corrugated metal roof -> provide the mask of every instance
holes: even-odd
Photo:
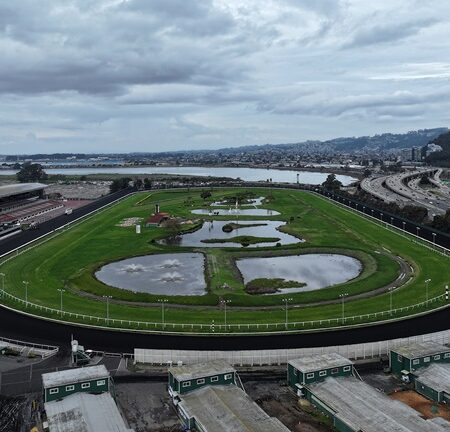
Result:
[[[96,366],[92,366],[80,368],[69,369],[67,370],[42,374],[42,379],[44,388],[54,387],[69,384],[91,380],[108,378],[110,375],[108,371],[104,365],[98,365]]]
[[[409,359],[411,359],[449,352],[450,352],[450,348],[444,346],[440,344],[434,342],[428,341],[429,342],[412,343],[394,348],[390,350],[401,355]]]
[[[181,397],[180,405],[188,415],[195,418],[196,422],[201,424],[204,430],[211,432],[219,431],[226,432],[287,432],[289,431],[278,419],[271,417],[267,414],[241,389],[233,385],[226,386],[208,386],[194,391]]]
[[[338,418],[356,430],[368,432],[444,432],[444,428],[422,418],[419,412],[399,401],[391,399],[383,393],[363,382],[353,377],[328,378],[323,381],[309,385],[309,389],[316,398],[330,408]]]
[[[353,362],[337,353],[329,353],[327,354],[322,354],[307,356],[296,359],[289,361],[289,363],[298,370],[304,373],[333,368],[346,366],[354,364]]]
[[[123,420],[113,399],[109,393],[104,393],[99,395],[95,395],[86,393],[78,393],[67,397],[60,401],[54,401],[45,403],[45,410],[48,418],[49,428],[51,432],[98,432],[103,431],[126,432],[133,432],[133,430],[128,428]]]
[[[212,376],[220,374],[230,373],[234,373],[235,369],[226,362],[221,360],[217,360],[208,362],[190,365],[180,366],[176,366],[169,368],[169,373],[171,373],[173,377],[179,381],[183,381],[193,379]]]
[[[17,183],[19,184],[4,185],[0,187],[0,198],[4,198],[7,197],[21,194],[35,191],[42,190],[49,186],[41,183]]]
[[[444,391],[450,394],[450,363],[432,363],[431,365],[425,368],[421,368],[413,373],[418,376],[417,381],[437,391]]]

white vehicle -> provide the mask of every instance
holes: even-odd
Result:
[[[72,208],[66,208],[65,211],[65,215],[69,215],[72,214],[73,210]]]

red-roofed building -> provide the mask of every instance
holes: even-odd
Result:
[[[150,217],[146,222],[145,224],[147,227],[150,226],[158,226],[164,221],[170,218],[170,216],[168,213],[162,212],[158,212]]]

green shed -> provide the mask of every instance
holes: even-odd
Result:
[[[426,368],[423,368],[417,372],[414,383],[416,391],[429,399],[439,403],[446,403],[450,402],[450,363],[435,363]]]
[[[328,377],[353,376],[353,362],[337,353],[330,353],[301,357],[303,358],[294,359],[288,362],[287,375],[288,384],[297,392],[305,385],[324,380]]]
[[[434,342],[422,342],[420,343],[413,343],[397,347],[390,350],[389,362],[392,373],[399,376],[407,373],[412,374],[417,370],[423,367],[429,366],[432,363],[446,363],[450,362],[450,348]]]
[[[173,398],[177,394],[183,394],[203,387],[207,385],[226,385],[231,384],[236,385],[240,383],[239,378],[235,369],[223,360],[210,361],[212,362],[180,366],[175,366],[168,369],[169,381],[169,392]]]
[[[67,396],[80,392],[93,393],[98,393],[109,392],[111,387],[111,378],[109,373],[104,365],[97,365],[88,367],[71,369],[50,373],[42,374],[44,398],[44,403],[56,400],[60,400]]]

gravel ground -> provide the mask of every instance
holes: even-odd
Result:
[[[373,387],[381,391],[386,394],[388,394],[404,389],[405,385],[399,380],[392,375],[381,372],[375,372],[373,373],[360,373],[361,378],[368,384]]]
[[[135,429],[135,432],[177,432],[182,430],[180,423],[174,408],[171,406],[166,382],[137,382],[135,383],[116,383],[115,390],[116,390],[117,402],[130,427]]]
[[[96,199],[100,197],[109,193],[109,186],[111,182],[107,181],[89,182],[80,181],[67,184],[58,183],[52,184],[46,189],[46,194],[60,193],[64,198],[69,199]]]
[[[301,406],[298,402],[298,399],[292,391],[286,386],[281,386],[280,382],[274,381],[245,381],[244,386],[246,391],[252,398],[269,415],[277,418],[287,427],[294,432],[332,432],[333,428],[329,426],[327,420],[321,416],[307,403]]]
[[[424,418],[428,419],[436,417],[442,417],[450,422],[450,407],[446,406],[442,404],[438,404],[411,390],[403,391],[396,392],[390,395],[391,398],[402,402],[419,412]]]

